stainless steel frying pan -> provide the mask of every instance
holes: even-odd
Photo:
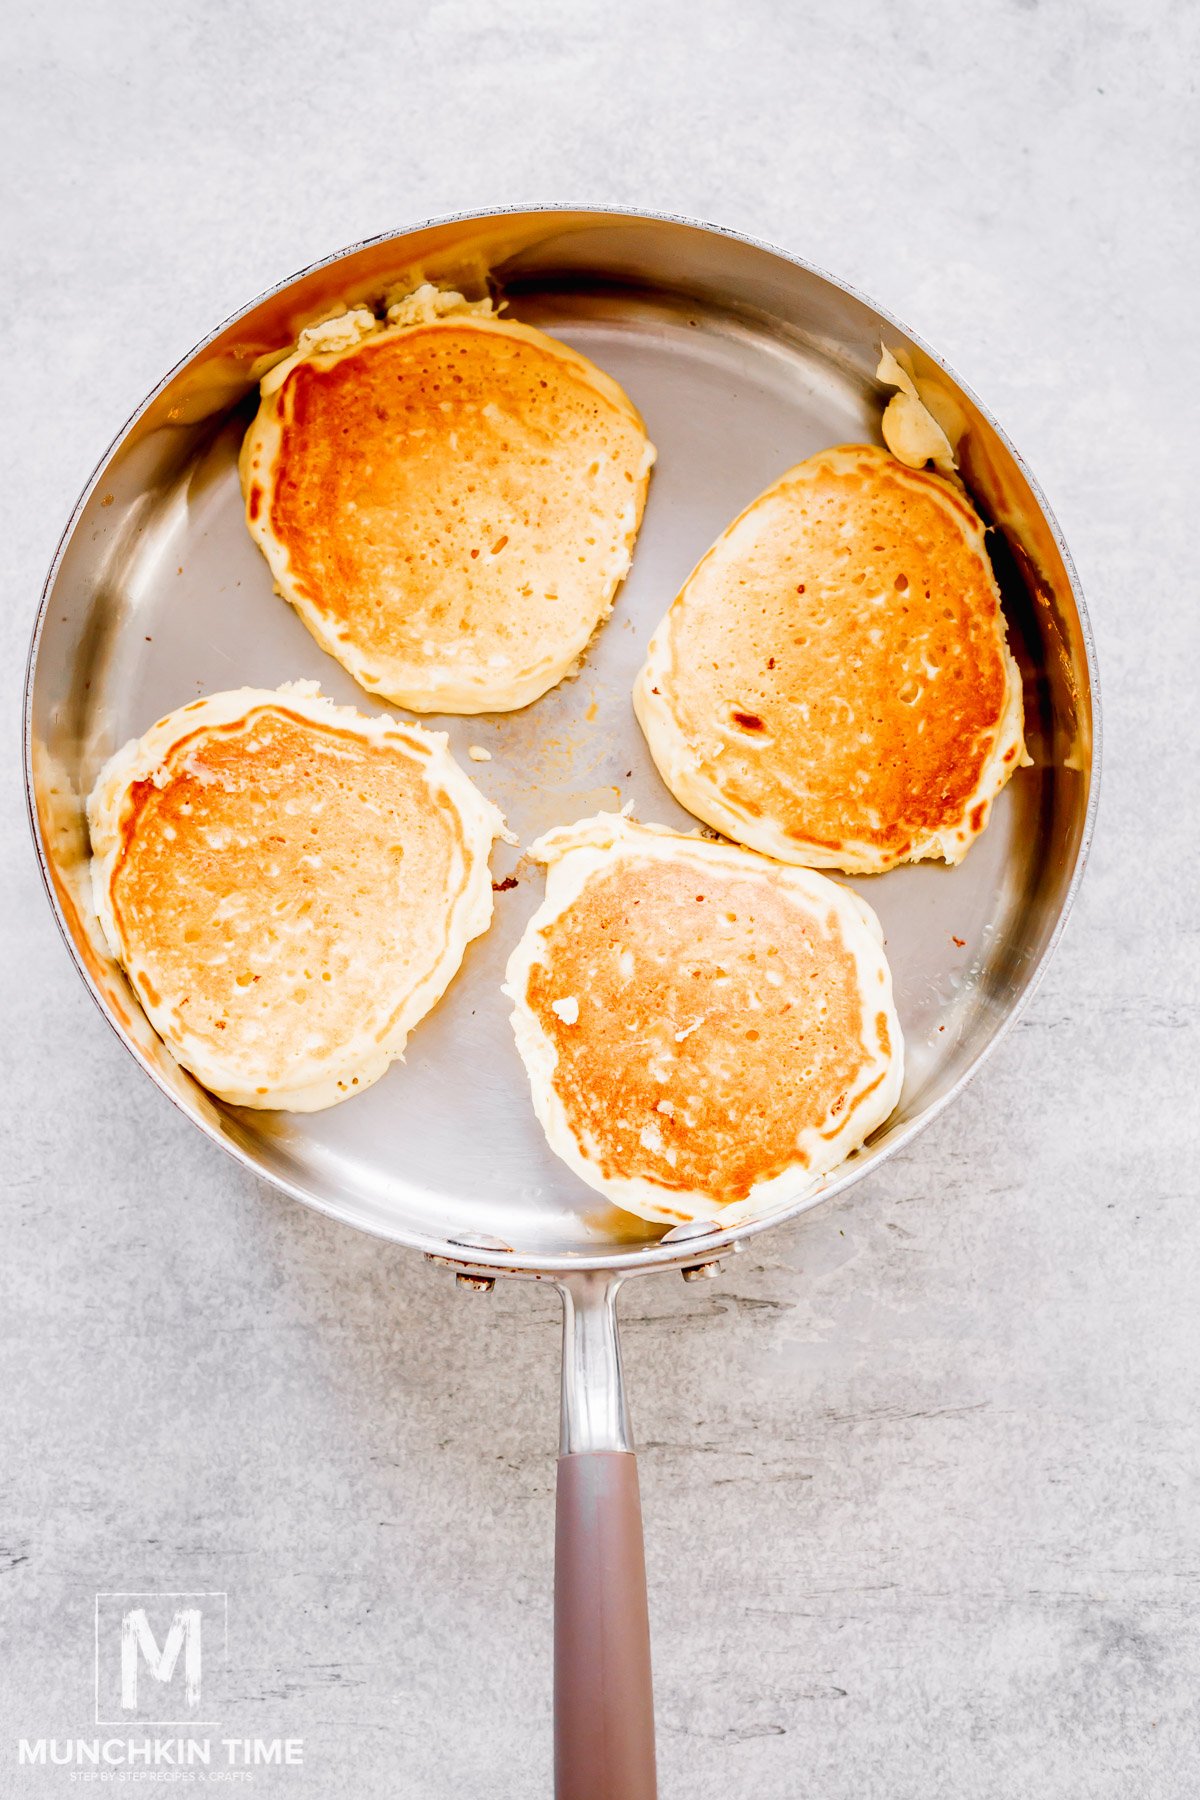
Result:
[[[564,1338],[556,1600],[556,1778],[562,1800],[639,1800],[654,1793],[653,1715],[637,1477],[623,1393],[614,1300],[624,1277],[663,1269],[708,1276],[750,1236],[842,1190],[911,1138],[956,1095],[1028,999],[1053,947],[1080,876],[1094,815],[1093,747],[1097,725],[1090,630],[1058,529],[1018,456],[988,416],[921,344],[871,304],[802,262],[732,234],[668,217],[545,209],[456,218],[367,242],[308,270],[257,300],[204,342],[150,395],[101,462],[66,531],[47,582],[34,634],[26,694],[26,756],[31,812],[47,890],[73,957],[98,1004],[143,1068],[215,1142],[291,1195],[350,1224],[411,1246],[483,1291],[501,1274],[555,1282],[563,1296]],[[986,518],[1015,650],[1022,665],[1031,767],[1003,792],[988,830],[959,869],[925,865],[858,882],[884,924],[909,1059],[903,1099],[891,1123],[816,1191],[735,1230],[693,1225],[667,1233],[607,1208],[548,1152],[535,1122],[499,988],[506,956],[538,899],[540,883],[514,851],[499,854],[496,917],[436,1013],[416,1030],[406,1064],[354,1101],[311,1116],[253,1113],[216,1103],[172,1062],[104,948],[88,899],[83,801],[106,755],[167,711],[207,691],[314,676],[339,701],[374,708],[278,598],[244,525],[234,462],[262,368],[309,323],[418,275],[477,293],[490,280],[513,312],[581,347],[628,388],[660,452],[631,576],[579,675],[518,715],[436,720],[461,755],[474,742],[493,754],[471,772],[525,843],[545,827],[633,801],[640,818],[690,827],[657,778],[632,717],[629,691],[652,627],[703,550],[743,505],[792,462],[833,443],[877,438],[884,393],[874,375],[881,344],[901,349],[962,415],[961,472]]]

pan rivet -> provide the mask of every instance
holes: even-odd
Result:
[[[458,1273],[456,1277],[457,1285],[461,1288],[480,1293],[489,1292],[495,1287],[494,1278],[478,1276],[465,1273]]]
[[[681,1272],[684,1280],[689,1282],[698,1280],[715,1278],[720,1272],[720,1263],[718,1259],[709,1262],[693,1265],[683,1268]]]

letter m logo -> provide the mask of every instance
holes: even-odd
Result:
[[[139,1667],[142,1661],[154,1681],[165,1687],[170,1684],[183,1649],[184,1701],[189,1709],[199,1708],[201,1695],[202,1653],[202,1613],[198,1607],[190,1606],[175,1609],[160,1649],[144,1607],[131,1608],[123,1614],[121,1629],[121,1704],[124,1711],[136,1713],[138,1709]]]
[[[227,1653],[227,1599],[224,1593],[112,1592],[97,1594],[95,1614],[95,1723],[118,1725],[217,1725],[225,1694]]]

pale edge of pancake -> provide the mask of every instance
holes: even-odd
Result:
[[[109,758],[86,803],[92,847],[93,904],[113,959],[124,969],[146,1015],[170,1051],[201,1084],[226,1102],[246,1107],[301,1112],[321,1110],[349,1097],[343,1084],[357,1076],[356,1095],[377,1081],[402,1053],[411,1030],[438,1002],[460,965],[468,943],[488,929],[493,907],[489,854],[494,838],[504,833],[503,815],[480,793],[450,755],[445,735],[380,716],[370,718],[321,696],[318,683],[300,680],[273,690],[245,688],[210,696],[170,713]],[[365,741],[392,747],[421,764],[432,796],[446,796],[462,823],[466,854],[456,870],[456,889],[447,915],[445,947],[433,969],[413,991],[382,1043],[366,1032],[346,1043],[332,1072],[293,1087],[275,1087],[268,1095],[231,1085],[220,1061],[186,1043],[175,1049],[166,1034],[169,1006],[152,1006],[137,979],[142,965],[122,942],[110,892],[122,849],[122,824],[133,783],[158,779],[172,750],[183,737],[238,725],[255,709],[277,707],[317,725],[353,733]]]
[[[690,587],[703,566],[745,523],[760,506],[797,477],[807,464],[801,463],[783,474],[736,517],[697,565],[653,635],[633,690],[634,710],[658,770],[669,790],[688,811],[726,836],[783,862],[856,874],[877,874],[897,866],[897,859],[870,843],[848,840],[839,850],[796,841],[769,819],[752,817],[731,803],[706,775],[702,747],[683,733],[671,709],[671,618],[675,608],[686,602]],[[989,822],[992,804],[1016,768],[1033,766],[1025,746],[1021,672],[1009,646],[1002,605],[987,549],[983,524],[976,515],[972,545],[984,566],[997,607],[999,644],[1006,680],[1005,700],[993,743],[973,791],[964,801],[959,825],[917,839],[903,862],[939,859],[957,865]],[[970,816],[977,807],[982,807],[978,829],[971,830]],[[824,452],[821,461],[838,453]]]
[[[321,647],[337,659],[365,690],[418,713],[438,712],[460,715],[517,710],[545,694],[569,673],[602,623],[610,616],[618,591],[630,568],[656,452],[637,410],[618,383],[578,351],[534,327],[496,316],[490,300],[472,302],[428,284],[389,308],[384,322],[362,307],[302,331],[295,351],[272,367],[260,383],[260,407],[243,441],[238,464],[248,528],[270,566],[277,593],[292,605]],[[507,686],[473,680],[456,684],[432,668],[427,684],[414,683],[408,666],[390,676],[378,653],[364,654],[345,631],[334,628],[320,608],[294,589],[288,550],[273,534],[270,523],[274,470],[283,439],[278,397],[287,377],[301,361],[325,370],[366,343],[400,337],[412,329],[461,324],[465,316],[477,319],[480,328],[533,344],[583,377],[602,400],[631,420],[642,434],[642,454],[634,471],[631,496],[617,524],[624,532],[607,571],[595,616],[557,654],[514,676]],[[249,516],[249,492],[255,476],[267,496],[256,520]]]
[[[552,1151],[580,1178],[626,1212],[674,1226],[687,1218],[733,1225],[792,1203],[812,1190],[890,1116],[899,1101],[904,1071],[903,1041],[879,922],[873,910],[849,889],[807,869],[767,861],[754,852],[658,826],[638,824],[622,814],[602,814],[547,833],[528,852],[547,869],[545,898],[509,958],[503,991],[515,1002],[510,1023],[530,1081],[534,1109]],[[811,1161],[756,1184],[745,1200],[724,1204],[702,1193],[668,1188],[644,1178],[605,1177],[574,1134],[552,1082],[558,1053],[526,1000],[532,969],[544,961],[545,933],[572,905],[595,876],[607,874],[622,857],[636,863],[651,859],[691,862],[702,876],[716,863],[753,875],[758,871],[784,883],[805,906],[823,917],[833,910],[858,967],[860,991],[864,997],[865,1067],[848,1095],[853,1100],[882,1075],[879,1088],[860,1105],[844,1107],[798,1137],[797,1146]],[[875,1018],[883,1012],[891,1050],[885,1053]]]

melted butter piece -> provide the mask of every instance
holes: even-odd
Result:
[[[260,391],[264,398],[277,391],[297,364],[315,356],[335,356],[354,347],[358,342],[391,329],[401,329],[431,323],[454,315],[492,316],[494,309],[491,300],[469,301],[457,290],[443,290],[426,281],[410,293],[388,303],[385,320],[380,320],[368,306],[356,306],[301,329],[294,350],[261,359],[255,367],[263,370]]]
[[[426,323],[451,315],[493,316],[495,309],[489,298],[471,302],[461,292],[451,289],[441,289],[426,281],[410,293],[389,301],[386,313],[387,325],[405,327]]]
[[[931,462],[939,474],[954,475],[957,465],[949,438],[922,399],[915,381],[889,350],[881,346],[882,352],[876,372],[878,378],[898,388],[883,413],[882,432],[887,447],[897,459],[910,467],[919,469]]]

